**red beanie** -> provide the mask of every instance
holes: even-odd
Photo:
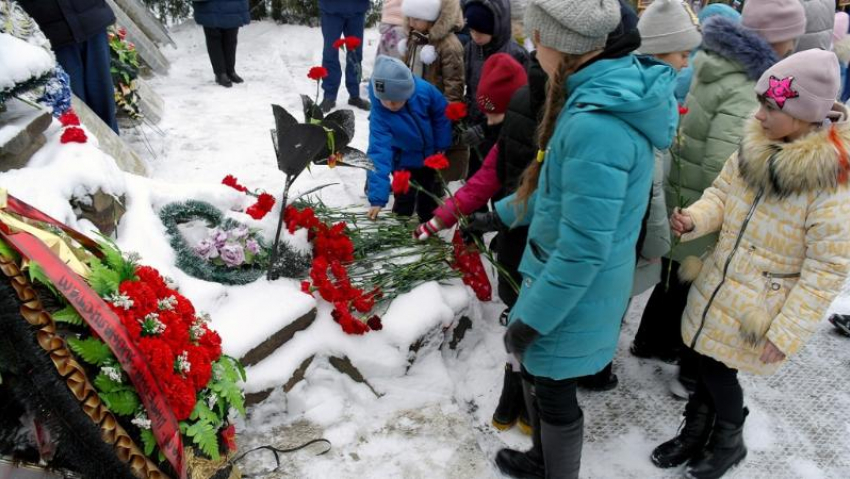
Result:
[[[527,75],[523,66],[507,53],[497,53],[489,57],[484,64],[477,91],[477,103],[480,110],[484,113],[502,114],[506,112],[509,103],[516,90],[527,84]]]

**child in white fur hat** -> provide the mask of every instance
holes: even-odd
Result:
[[[405,26],[408,31],[407,39],[398,44],[405,63],[415,75],[434,85],[446,98],[448,102],[464,101],[465,78],[464,73],[464,51],[463,46],[455,33],[463,28],[464,22],[459,0],[402,0],[402,11],[405,17]],[[450,166],[443,174],[444,179],[448,181],[458,180],[466,177],[469,153],[468,148],[456,144],[445,153],[450,161]]]

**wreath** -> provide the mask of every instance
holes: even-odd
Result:
[[[230,420],[231,410],[245,415],[243,392],[238,384],[246,379],[239,361],[222,354],[220,336],[208,326],[208,316],[196,312],[191,302],[177,291],[175,285],[153,268],[137,264],[138,255],[125,255],[106,239],[97,243],[9,195],[6,209],[0,212],[0,235],[0,311],[7,320],[0,327],[0,373],[3,377],[0,403],[19,416],[27,412],[35,427],[45,431],[25,446],[51,465],[81,472],[87,477],[99,477],[163,479],[176,476],[176,466],[185,465],[192,479],[238,477],[230,458],[235,450],[235,428]],[[16,451],[20,430],[7,420],[0,431],[0,451]],[[28,276],[21,273],[21,264],[26,264]]]
[[[219,209],[206,202],[194,200],[167,204],[160,212],[160,217],[165,227],[171,245],[177,256],[176,266],[187,274],[203,280],[232,285],[241,285],[251,283],[263,275],[268,267],[267,253],[271,249],[258,237],[259,246],[263,253],[254,262],[237,267],[219,264],[204,258],[197,253],[195,246],[188,244],[185,238],[178,229],[179,225],[197,219],[203,219],[208,227],[226,230],[235,230],[246,227],[240,223],[230,218],[225,218]],[[272,270],[276,275],[291,278],[303,277],[310,266],[311,258],[298,252],[282,241],[278,248],[278,255]]]

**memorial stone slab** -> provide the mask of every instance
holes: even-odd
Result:
[[[86,128],[98,139],[100,149],[114,158],[118,166],[121,170],[147,177],[147,164],[131,148],[82,101],[74,95],[72,101],[73,108]]]
[[[43,133],[52,122],[52,117],[49,111],[42,107],[15,99],[7,100],[5,111],[0,112],[0,172],[24,167],[35,152],[45,144],[46,139]]]
[[[148,9],[141,1],[137,0],[113,0],[135,23],[151,40],[161,45],[169,44],[176,47],[175,43],[164,26]]]

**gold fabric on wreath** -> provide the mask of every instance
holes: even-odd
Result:
[[[29,233],[39,239],[73,271],[86,279],[90,274],[90,270],[84,262],[85,254],[82,250],[76,251],[71,247],[65,239],[58,235],[41,227],[31,224],[26,220],[6,211],[7,203],[7,190],[0,187],[0,222],[4,223],[14,232],[21,231]]]

